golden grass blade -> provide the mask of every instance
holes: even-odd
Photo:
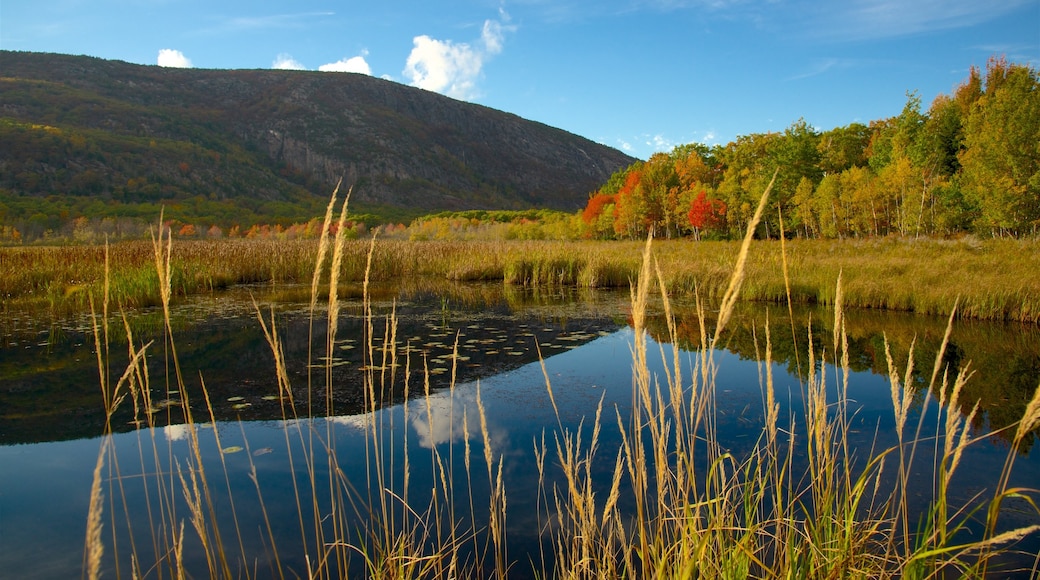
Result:
[[[1028,404],[1022,418],[1016,431],[1015,439],[1014,439],[1016,446],[1022,442],[1028,433],[1040,427],[1040,385],[1038,385],[1031,400]]]
[[[84,561],[84,568],[85,576],[91,580],[99,579],[101,561],[104,551],[104,546],[101,538],[103,525],[102,520],[103,505],[102,476],[102,470],[111,440],[106,436],[102,440],[94,470],[92,480],[87,521]]]
[[[746,271],[745,268],[750,247],[756,229],[760,221],[777,176],[780,171],[777,167],[771,180],[761,196],[759,203],[748,225],[729,284],[722,298],[718,319],[712,343],[717,343],[731,315],[737,300]]]
[[[342,177],[338,182],[331,196],[322,224],[322,229],[319,238],[319,242],[311,286],[311,296],[310,311],[313,312],[316,307],[318,295],[318,288],[325,257],[327,254],[329,241],[329,233],[334,209],[337,199],[339,189],[342,183]]]

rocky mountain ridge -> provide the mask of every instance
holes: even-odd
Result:
[[[572,211],[584,205],[589,193],[634,159],[616,150],[566,132],[507,113],[389,81],[358,74],[299,71],[172,69],[78,56],[0,51],[0,188],[19,196],[67,195],[140,202],[205,196],[209,199],[292,201],[308,194],[325,198],[340,176],[355,189],[353,200],[374,205],[429,210],[550,208]]]

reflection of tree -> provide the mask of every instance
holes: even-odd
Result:
[[[1040,382],[1040,328],[960,321],[955,326],[943,359],[943,367],[948,374],[950,389],[957,372],[966,366],[974,372],[961,395],[959,404],[962,414],[967,415],[978,400],[981,408],[973,426],[977,429],[1000,430],[1016,424]],[[885,340],[902,375],[913,347],[913,381],[918,389],[916,405],[921,404],[944,335],[946,321],[938,318],[871,311],[845,311],[851,371],[888,375],[888,365],[885,353]],[[824,308],[796,308],[793,334],[786,308],[745,303],[738,309],[720,346],[744,359],[757,359],[765,346],[765,326],[768,314],[773,362],[785,365],[791,375],[799,375],[798,364],[806,365],[810,330],[817,358],[833,359],[833,312]],[[685,350],[695,350],[701,347],[700,322],[695,308],[679,306],[675,309],[678,346]],[[656,342],[670,342],[668,329],[662,314],[648,319],[648,330]],[[1040,434],[1035,432],[1023,441],[1020,452],[1027,453]],[[715,326],[714,312],[705,313],[705,323],[710,332]],[[1007,442],[1015,430],[1008,429],[996,435]],[[941,373],[931,397],[938,398],[942,382]]]

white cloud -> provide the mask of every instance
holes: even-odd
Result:
[[[272,68],[282,70],[306,70],[306,68],[303,64],[296,60],[290,55],[285,53],[279,53],[272,64]]]
[[[506,33],[514,28],[507,25],[509,18],[505,11],[500,11],[501,20],[488,20],[484,23],[479,41],[474,45],[446,40],[436,40],[424,34],[413,39],[413,48],[407,59],[403,74],[413,86],[441,93],[461,100],[472,100],[480,95],[476,85],[484,65],[489,58],[502,52]]]
[[[819,32],[825,36],[851,40],[893,37],[966,27],[991,20],[1029,4],[1031,0],[918,0],[912,3],[901,0],[854,0],[850,2],[835,3],[827,2],[814,12]]]
[[[501,22],[491,20],[487,20],[484,24],[481,38],[484,45],[485,51],[488,55],[494,55],[498,54],[502,51],[504,40],[504,28]]]
[[[449,41],[439,41],[423,35],[413,38],[414,46],[407,59],[403,73],[413,86],[445,94],[452,97],[466,100],[476,97],[475,83],[483,64],[483,56],[467,44],[456,44]]]
[[[342,59],[335,62],[322,65],[318,67],[318,71],[329,72],[340,72],[359,73],[371,76],[372,71],[364,56],[368,54],[366,50],[362,55]]]
[[[186,68],[190,68],[193,66],[190,60],[181,51],[170,49],[161,49],[158,54],[157,61],[157,65],[165,67]]]
[[[674,148],[673,142],[660,134],[657,134],[649,139],[646,144],[651,147],[652,147],[655,152],[664,151],[668,151]]]

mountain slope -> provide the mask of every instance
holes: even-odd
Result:
[[[172,69],[76,56],[0,51],[0,189],[17,196],[84,196],[127,203],[193,199],[232,201],[248,206],[309,202],[311,197],[325,199],[340,176],[355,187],[353,202],[414,210],[551,208],[574,211],[615,171],[635,161],[623,153],[569,133],[482,106],[454,100],[438,94],[363,75],[298,71]]]

